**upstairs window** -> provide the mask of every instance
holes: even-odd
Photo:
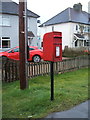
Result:
[[[90,27],[89,26],[85,26],[84,28],[84,32],[89,32],[90,34]]]
[[[1,37],[0,39],[0,49],[1,47]]]
[[[90,23],[90,18],[88,20]]]
[[[7,16],[0,16],[0,26],[10,26],[10,18]]]
[[[0,14],[0,26],[2,26],[2,16]]]
[[[76,25],[76,30],[78,30],[78,25]]]
[[[90,34],[90,26],[88,26],[88,31]]]
[[[27,22],[28,31],[30,31],[30,17],[29,19],[28,17]]]

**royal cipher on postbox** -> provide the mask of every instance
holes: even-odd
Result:
[[[51,32],[44,34],[43,41],[43,57],[44,61],[52,61],[53,62],[62,61],[62,32],[58,32],[54,31],[52,32]]]

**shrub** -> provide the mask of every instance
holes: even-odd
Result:
[[[71,48],[65,47],[65,49],[63,51],[63,57],[75,57],[88,54],[89,53],[85,52],[85,48],[83,47],[75,48]]]

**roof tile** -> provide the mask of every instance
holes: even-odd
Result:
[[[2,7],[0,7],[0,13],[9,14],[13,14],[18,15],[19,13],[19,5],[16,3],[12,1],[13,2],[0,2],[0,5],[1,3]],[[40,17],[40,16],[29,10],[27,10],[27,12],[28,16],[37,18]]]
[[[73,22],[85,24],[90,24],[90,22],[88,22],[89,18],[89,13],[88,13],[84,11],[83,11],[79,12],[81,11],[78,12],[74,10],[74,9],[69,7],[69,8],[66,9],[60,13],[50,19],[42,24],[41,26],[40,24],[40,27],[43,27],[43,25],[46,26],[57,24],[71,22]]]

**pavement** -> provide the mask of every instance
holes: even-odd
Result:
[[[90,100],[87,101],[82,103],[76,106],[69,110],[65,111],[52,113],[45,118],[88,118],[88,120],[90,120]]]

